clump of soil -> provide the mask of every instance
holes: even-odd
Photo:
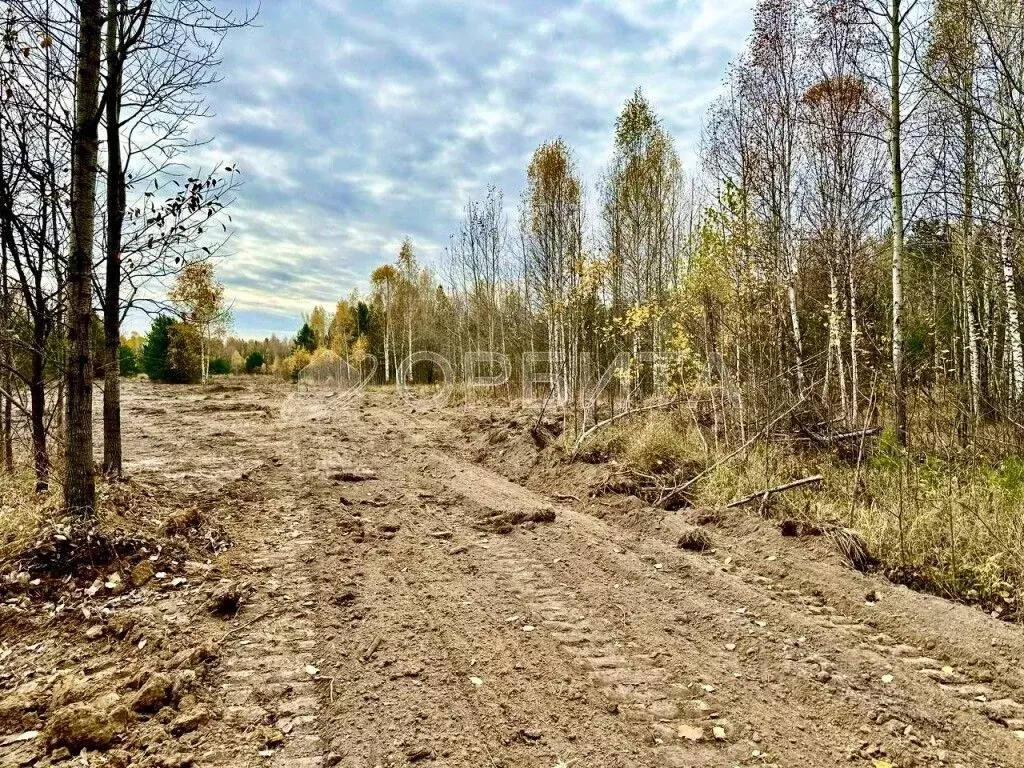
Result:
[[[162,489],[144,487],[132,482],[116,482],[100,486],[100,505],[94,519],[58,518],[41,528],[25,546],[0,563],[0,598],[28,600],[30,604],[58,601],[61,596],[84,591],[89,598],[97,593],[115,596],[145,585],[159,573],[175,574],[197,552],[219,552],[231,547],[231,541],[219,525],[208,522],[195,505],[169,510],[159,508],[154,500]]]
[[[250,590],[249,584],[241,584],[231,581],[224,581],[214,587],[206,604],[208,612],[214,615],[226,618],[234,617],[240,610]]]
[[[779,521],[779,526],[781,534],[786,537],[795,537],[818,536],[822,535],[825,531],[820,526],[807,522],[786,518]]]
[[[474,526],[480,530],[501,534],[511,533],[516,526],[530,526],[542,523],[551,523],[557,518],[554,508],[550,506],[531,509],[507,510],[503,511],[493,510],[487,510]]]
[[[263,413],[265,417],[273,415],[273,410],[270,406],[262,404],[247,402],[227,402],[222,401],[203,404],[198,410],[208,413],[226,412],[241,413]]]

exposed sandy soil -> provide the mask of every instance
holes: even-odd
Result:
[[[41,598],[9,597],[0,643],[0,765],[397,766],[535,767],[578,766],[1024,766],[1024,636],[1019,626],[855,572],[819,537],[782,537],[777,526],[748,512],[657,511],[630,497],[590,497],[595,469],[568,468],[530,440],[526,413],[504,408],[435,410],[377,393],[350,402],[329,392],[298,392],[279,383],[250,381],[203,389],[129,384],[125,420],[129,475],[167,509],[199,509],[205,522],[193,531],[188,555],[167,562],[167,576],[123,592],[84,595],[68,586],[67,610],[55,617]],[[53,731],[78,700],[114,729],[107,744],[74,761]],[[220,617],[209,610],[210,594],[225,590],[242,593],[241,607]],[[679,536],[700,523],[712,547],[699,553],[678,548]],[[151,707],[139,698],[166,683]],[[223,552],[202,537],[235,543]],[[143,501],[130,514],[148,515]]]

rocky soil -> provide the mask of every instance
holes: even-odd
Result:
[[[105,488],[111,510],[97,532],[51,530],[0,584],[0,766],[434,766],[563,768],[567,766],[1024,766],[1024,636],[1018,626],[854,571],[823,536],[797,535],[749,511],[655,510],[633,497],[601,492],[601,468],[566,467],[523,410],[481,406],[440,411],[377,393],[352,402],[327,391],[301,392],[271,381],[248,381],[197,388],[128,384],[126,418],[129,483]]]

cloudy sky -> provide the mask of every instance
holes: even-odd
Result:
[[[234,306],[237,332],[246,336],[295,333],[302,313],[317,303],[329,305],[355,288],[365,289],[370,269],[394,257],[403,236],[410,235],[423,261],[437,260],[468,199],[483,196],[489,183],[502,187],[509,208],[518,200],[529,156],[537,144],[560,135],[574,148],[591,189],[608,160],[615,115],[634,89],[640,86],[675,137],[688,169],[694,167],[704,109],[717,92],[728,62],[741,48],[751,24],[750,0],[263,0],[256,28],[233,33],[224,47],[223,81],[209,93],[213,117],[200,127],[214,141],[202,151],[209,158],[239,164],[244,184],[233,212],[235,234],[218,269]],[[246,0],[230,0],[230,6],[244,7]]]

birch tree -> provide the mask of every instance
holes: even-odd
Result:
[[[224,296],[224,286],[215,280],[213,266],[209,263],[190,264],[178,275],[169,295],[183,322],[195,329],[200,339],[200,376],[203,383],[207,382],[209,377],[210,345],[212,338],[226,333],[231,323],[231,313]]]

